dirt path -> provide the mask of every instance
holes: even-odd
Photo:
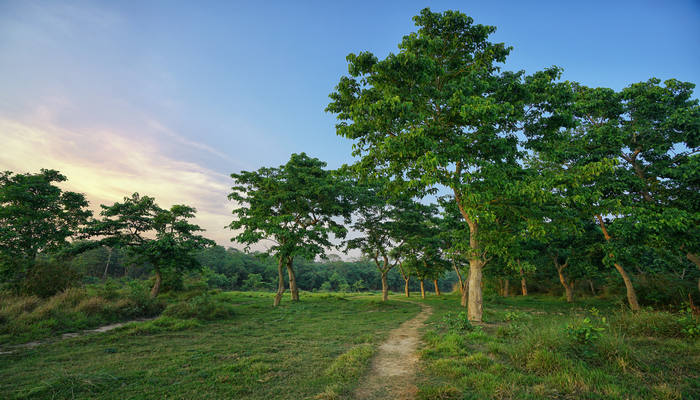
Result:
[[[16,350],[26,348],[32,348],[44,344],[70,338],[86,335],[86,334],[107,332],[133,322],[140,322],[152,320],[156,318],[143,318],[117,323],[101,326],[97,328],[75,332],[66,333],[50,338],[30,342],[26,343],[8,346],[7,350],[0,349],[0,355],[14,353]]]
[[[415,375],[419,357],[417,352],[420,342],[420,334],[419,330],[432,312],[431,307],[421,304],[422,310],[416,317],[404,323],[398,328],[390,332],[389,338],[379,347],[377,354],[373,360],[370,371],[353,395],[357,400],[383,399],[390,399],[407,400],[415,398],[417,390],[415,383]]]

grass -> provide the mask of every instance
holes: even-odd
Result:
[[[687,319],[665,312],[644,311],[632,313],[611,307],[609,302],[591,299],[568,304],[559,299],[537,296],[502,298],[486,298],[485,303],[484,324],[463,324],[457,313],[458,298],[452,294],[440,298],[430,297],[424,301],[435,309],[424,334],[426,345],[421,354],[423,367],[418,399],[535,399],[550,398],[593,399],[611,398],[628,399],[667,399],[700,398],[700,340],[685,333]]]
[[[0,355],[0,399],[99,398],[110,399],[147,398],[348,399],[367,371],[372,356],[389,331],[417,314],[422,301],[434,308],[425,326],[418,383],[418,399],[568,399],[669,399],[700,398],[700,324],[690,316],[647,310],[632,314],[609,301],[583,298],[570,305],[558,298],[535,296],[485,299],[484,324],[470,323],[462,312],[457,294],[411,298],[413,303],[394,301],[403,298],[398,294],[388,303],[382,303],[378,294],[302,293],[302,302],[292,303],[285,298],[281,307],[271,308],[271,293],[194,291],[166,294],[161,300],[162,315],[153,320],[127,324],[113,331],[50,342],[35,348],[20,348],[14,353]],[[59,332],[55,325],[47,330],[31,330],[63,315],[63,330],[75,329],[124,315],[114,311],[130,297],[129,290],[91,287],[82,291],[73,289],[46,300],[35,298],[2,298],[3,329],[14,325],[20,339]],[[20,340],[4,332],[5,343]]]
[[[0,293],[0,345],[23,343],[50,337],[61,333],[78,331],[116,322],[158,315],[164,309],[163,301],[151,299],[144,282],[133,282],[129,287],[117,288],[106,285],[83,288],[70,288],[49,298],[44,299],[33,296],[15,296],[9,293]]]
[[[68,339],[0,356],[0,397],[9,399],[90,398],[116,399],[209,398],[286,399],[316,398],[326,399],[347,397],[366,370],[377,345],[383,341],[387,333],[419,312],[419,305],[402,302],[381,303],[378,295],[302,294],[302,302],[290,303],[286,297],[280,307],[272,309],[270,293],[232,293],[212,294],[206,303],[196,296],[171,303],[161,317],[151,321],[128,324],[114,331]],[[201,306],[212,302],[220,306]],[[221,304],[228,305],[221,311]]]

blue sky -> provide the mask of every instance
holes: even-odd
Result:
[[[221,228],[229,222],[232,205],[226,201],[231,171],[283,164],[292,152],[304,152],[327,161],[332,168],[350,161],[351,142],[334,135],[334,117],[324,112],[330,92],[346,69],[345,55],[369,49],[380,57],[396,50],[402,36],[415,29],[411,18],[427,5],[435,11],[457,9],[473,17],[475,22],[499,27],[492,39],[515,47],[504,68],[532,72],[554,64],[564,68],[564,78],[592,86],[607,86],[617,89],[653,76],[700,83],[700,1],[570,1],[322,2],[173,2],[66,2],[0,1],[0,137],[5,147],[0,155],[0,169],[35,171],[43,167],[60,169],[69,177],[69,188],[87,193],[93,204],[114,202],[134,190],[157,197],[164,206],[182,202],[198,207],[200,223],[223,245],[232,234]]]

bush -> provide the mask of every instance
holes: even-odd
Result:
[[[35,295],[40,297],[47,298],[65,290],[75,283],[80,281],[80,276],[66,264],[61,262],[45,260],[38,260],[35,265],[21,284],[21,291],[26,294]]]
[[[463,311],[458,313],[449,312],[444,315],[442,320],[442,324],[448,331],[453,332],[465,332],[474,330],[474,326],[469,322],[468,316],[466,312]]]
[[[606,328],[594,323],[589,317],[585,317],[580,322],[567,325],[566,331],[569,338],[580,344],[589,344],[600,338],[601,334]]]

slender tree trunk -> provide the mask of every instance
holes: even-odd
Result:
[[[454,269],[456,273],[458,278],[459,284],[460,293],[463,294],[464,292],[464,285],[462,277],[458,267],[457,266],[457,265],[453,258],[452,262],[453,268]]]
[[[425,294],[424,283],[423,279],[420,279],[421,299],[425,299]]]
[[[470,266],[468,286],[468,317],[470,321],[482,322],[483,308],[482,279],[483,275],[482,270],[483,264],[481,260],[473,259],[470,262]]]
[[[523,296],[527,296],[528,294],[527,286],[526,282],[526,278],[522,269],[520,269],[521,281],[521,291]]]
[[[440,296],[441,295],[440,290],[438,284],[438,280],[436,279],[433,280],[435,289],[436,296]]]
[[[274,298],[274,302],[273,306],[277,306],[281,303],[282,296],[285,290],[284,275],[283,271],[284,265],[284,260],[281,256],[278,262],[278,289]]]
[[[398,266],[399,271],[401,275],[405,282],[405,295],[406,297],[410,297],[409,284],[410,278],[410,274],[406,273],[406,272],[403,268],[402,263],[399,263]]]
[[[573,302],[573,288],[571,284],[567,280],[563,273],[564,269],[568,266],[568,260],[563,263],[565,264],[559,264],[557,257],[553,257],[554,263],[557,270],[559,279],[561,283],[564,288],[567,302]]]
[[[463,283],[465,284],[461,287],[461,298],[460,305],[463,307],[467,307],[468,301],[469,290],[468,281]]]
[[[150,294],[152,298],[155,298],[159,293],[162,281],[162,278],[161,273],[159,270],[155,270],[155,281]]]
[[[103,275],[103,279],[106,280],[111,259],[113,250],[110,246],[108,254],[108,259],[106,263],[105,268]]]
[[[382,291],[382,301],[386,302],[388,299],[388,290],[389,292],[387,280],[387,275],[386,271],[381,273]]]
[[[594,284],[592,280],[590,279],[588,280],[591,291],[593,296],[596,296],[596,292]]]
[[[295,274],[293,268],[293,258],[289,258],[287,262],[287,270],[289,279],[289,283],[292,301],[299,301],[299,297],[298,288],[296,283]]]
[[[504,292],[503,296],[505,297],[509,297],[510,288],[509,285],[509,280],[507,277],[505,280],[504,288]]]
[[[630,307],[633,311],[637,311],[641,309],[638,303],[636,293],[631,280],[624,269],[617,263],[613,264],[622,277],[626,287],[627,297]]]
[[[616,262],[613,264],[622,277],[626,287],[627,297],[630,308],[634,311],[640,310],[640,307],[638,303],[636,293],[631,280],[626,272],[622,266]],[[603,220],[601,214],[596,214],[595,218],[596,217],[603,232],[605,240],[608,242],[612,239],[611,238],[606,228]],[[609,256],[612,258],[615,256],[611,253]]]

